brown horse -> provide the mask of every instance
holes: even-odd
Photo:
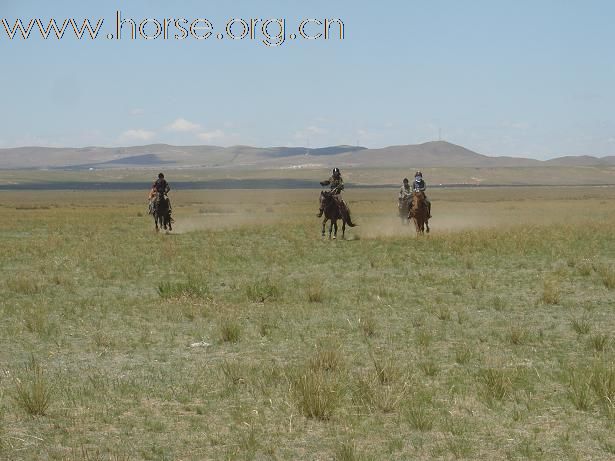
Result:
[[[162,227],[166,230],[172,231],[172,226],[173,220],[171,216],[171,212],[170,201],[168,197],[163,194],[159,194],[159,196],[155,199],[153,207],[153,215],[157,233]]]
[[[417,234],[422,234],[426,231],[428,234],[430,230],[428,222],[430,216],[424,192],[420,191],[416,191],[413,195],[412,200],[412,207],[408,215],[408,219],[413,219],[415,224]]]
[[[337,222],[340,218],[342,221],[342,240],[345,236],[345,232],[346,224],[351,227],[357,226],[352,221],[349,209],[339,196],[333,194],[329,191],[321,191],[320,198],[320,203],[324,213],[324,218],[322,224],[322,237],[325,237],[325,225],[328,220],[330,221],[329,230],[329,239],[336,239],[338,227]]]

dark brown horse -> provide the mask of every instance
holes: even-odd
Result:
[[[320,198],[320,203],[324,213],[324,218],[322,224],[322,237],[325,237],[325,225],[328,220],[330,221],[329,230],[329,239],[336,239],[338,227],[337,222],[340,218],[342,221],[342,240],[345,236],[345,232],[346,224],[351,227],[357,226],[352,221],[349,209],[339,196],[333,194],[329,191],[321,191]]]
[[[431,232],[428,223],[430,215],[424,192],[420,191],[413,192],[412,203],[412,207],[408,215],[408,219],[413,219],[415,224],[417,234],[422,234],[426,231],[427,233]]]
[[[172,231],[172,223],[170,201],[168,197],[163,194],[159,194],[156,198],[154,202],[153,209],[153,215],[157,233],[162,227],[166,230]]]

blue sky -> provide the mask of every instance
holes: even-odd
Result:
[[[2,110],[0,114],[0,147],[31,145],[66,146],[112,146],[157,143],[273,146],[359,144],[370,147],[417,143],[442,138],[488,155],[507,155],[546,158],[563,155],[615,155],[615,1],[521,0],[512,1],[442,0],[360,2],[343,0],[185,1],[47,1],[1,0],[0,15],[12,29],[15,20],[41,19],[46,26],[49,19],[105,19],[98,40],[77,40],[69,28],[62,39],[42,40],[35,25],[30,38],[10,40],[0,23]],[[206,40],[186,39],[106,39],[114,31],[116,11],[138,23],[145,19],[209,19],[215,34]],[[279,47],[265,47],[261,35],[252,40],[216,39],[231,18],[285,18],[287,40]],[[290,39],[303,19],[341,18],[345,26],[345,39],[316,40]],[[152,36],[155,26],[151,22],[145,31]],[[316,24],[310,24],[309,32],[318,33]]]

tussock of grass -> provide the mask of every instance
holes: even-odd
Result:
[[[455,350],[455,360],[457,364],[463,365],[468,364],[472,358],[473,354],[471,348],[466,344],[460,344]]]
[[[309,303],[319,303],[323,302],[324,298],[324,291],[322,282],[313,282],[307,287],[306,292],[306,297]]]
[[[421,329],[416,333],[417,339],[417,343],[423,348],[428,348],[431,343],[433,339],[433,335],[431,331],[425,329]]]
[[[338,443],[335,449],[334,461],[360,461],[366,458],[359,454],[357,449],[356,444],[353,440],[348,440]]]
[[[260,279],[262,280],[257,280],[247,285],[245,289],[246,296],[249,301],[261,303],[278,298],[280,294],[280,290],[277,284],[268,279]]]
[[[439,370],[439,366],[433,358],[429,358],[419,363],[419,368],[424,372],[426,376],[431,377],[435,377]]]
[[[439,306],[436,313],[437,318],[442,321],[450,321],[451,319],[451,312],[448,306]]]
[[[28,414],[34,416],[42,416],[46,415],[51,403],[52,395],[51,386],[41,366],[32,355],[26,367],[26,371],[24,375],[16,380],[14,399],[18,406]]]
[[[309,367],[316,372],[319,371],[338,371],[342,369],[344,364],[343,358],[338,348],[330,346],[325,347],[319,347],[314,355],[309,362]]]
[[[589,339],[589,344],[590,348],[599,353],[604,352],[609,349],[611,341],[609,336],[605,334],[601,333],[596,333],[598,334],[592,335]]]
[[[432,408],[432,400],[430,395],[426,391],[420,390],[411,396],[403,413],[406,420],[409,424],[411,428],[423,432],[431,431],[433,429],[436,418],[435,412]]]
[[[239,342],[241,334],[242,329],[240,324],[235,318],[229,317],[225,317],[220,323],[219,328],[220,338],[222,342],[233,343]]]
[[[602,362],[598,362],[593,365],[590,384],[598,400],[602,405],[610,419],[615,419],[615,365],[612,363]]]
[[[484,394],[489,404],[489,401],[494,400],[500,401],[510,395],[512,390],[512,385],[508,370],[500,368],[495,368],[489,367],[481,370],[479,374],[479,381],[483,387]]]
[[[574,369],[570,369],[567,377],[568,387],[568,397],[576,409],[582,411],[588,411],[592,406],[593,402],[593,398],[590,385],[591,378],[585,373]]]
[[[161,298],[166,299],[176,299],[184,297],[189,298],[196,298],[205,299],[209,294],[209,289],[207,285],[196,280],[189,280],[187,281],[163,281],[159,283],[157,290]]]
[[[615,267],[611,266],[604,265],[599,268],[598,272],[601,278],[603,285],[610,290],[615,288]]]
[[[274,330],[278,328],[278,322],[276,318],[271,315],[264,315],[260,320],[258,326],[259,334],[263,337],[270,337]]]
[[[364,336],[368,338],[372,337],[376,334],[377,328],[377,322],[374,316],[368,313],[360,318],[358,324],[361,331]]]
[[[309,418],[314,418],[320,420],[329,420],[340,404],[341,397],[339,385],[337,381],[337,376],[329,374],[319,370],[315,371],[308,369],[305,373],[301,374],[294,380],[293,389],[293,394],[298,407],[302,414]]]
[[[593,261],[585,258],[580,261],[576,264],[576,268],[579,274],[582,276],[586,277],[590,275],[593,271]]]
[[[388,356],[384,357],[377,357],[371,354],[372,361],[377,378],[380,383],[384,385],[393,383],[400,378],[401,374],[397,361],[392,357]]]
[[[560,287],[558,282],[554,280],[545,280],[543,283],[543,288],[540,300],[543,304],[550,305],[555,305],[559,303],[561,299],[561,292]]]
[[[578,318],[573,318],[571,321],[571,325],[574,331],[579,335],[584,335],[590,332],[591,326],[590,320],[586,313],[582,317]]]
[[[503,297],[499,296],[493,296],[495,297],[491,298],[490,303],[495,310],[498,311],[502,311],[504,310],[506,306],[506,302]]]
[[[245,373],[246,369],[242,364],[237,361],[224,360],[220,366],[220,369],[228,382],[233,385],[237,385],[243,383],[245,379]]]
[[[527,341],[529,337],[529,332],[522,326],[518,325],[514,325],[510,327],[508,335],[509,340],[511,344],[516,345],[522,345]]]

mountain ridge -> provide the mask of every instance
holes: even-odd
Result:
[[[566,156],[545,160],[508,156],[494,157],[475,152],[462,146],[444,141],[430,141],[425,143],[410,145],[400,145],[371,149],[360,146],[341,145],[318,148],[292,147],[279,146],[275,147],[234,146],[226,147],[207,145],[177,146],[166,144],[152,144],[140,146],[110,147],[89,146],[76,148],[45,147],[29,146],[0,149],[0,169],[69,169],[154,168],[158,166],[182,168],[190,167],[199,168],[329,168],[336,165],[341,168],[352,167],[478,167],[584,166],[603,167],[615,166],[615,156],[596,157],[587,155],[579,156]]]

